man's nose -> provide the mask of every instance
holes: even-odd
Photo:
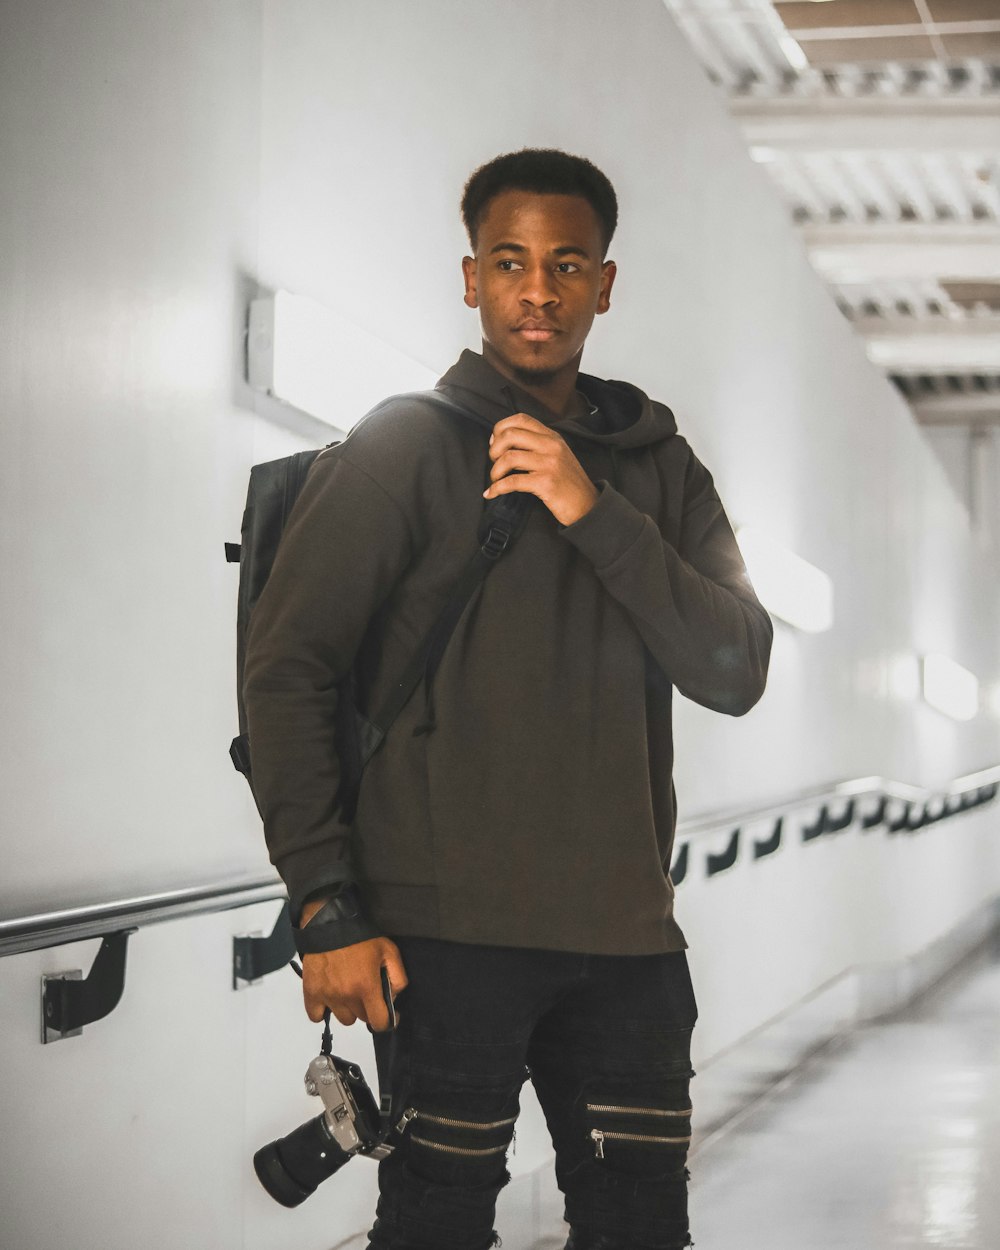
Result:
[[[558,302],[558,293],[553,275],[547,267],[541,266],[536,266],[527,270],[521,285],[520,297],[523,302],[539,307]]]

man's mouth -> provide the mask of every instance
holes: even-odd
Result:
[[[555,327],[543,322],[528,322],[520,324],[514,331],[529,341],[547,341],[555,337],[559,332]]]

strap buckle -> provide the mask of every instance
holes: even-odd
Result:
[[[511,531],[500,526],[492,525],[481,547],[483,555],[492,560],[498,559],[505,551],[511,540]]]

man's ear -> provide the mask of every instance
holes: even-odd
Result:
[[[476,276],[477,260],[473,257],[465,256],[462,261],[462,265],[465,287],[464,301],[469,308],[478,308],[477,274]]]
[[[617,272],[617,267],[614,261],[606,261],[603,266],[598,302],[596,310],[597,314],[605,313],[610,308],[610,295]]]

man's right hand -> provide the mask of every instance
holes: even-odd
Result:
[[[381,968],[386,967],[393,999],[408,983],[399,948],[388,937],[378,937],[330,951],[306,954],[302,957],[304,1002],[309,1019],[320,1023],[327,1007],[341,1024],[348,1026],[361,1018],[377,1033],[389,1028],[389,1013],[382,995]],[[301,920],[304,925],[322,905],[322,901],[308,903],[303,909]]]

